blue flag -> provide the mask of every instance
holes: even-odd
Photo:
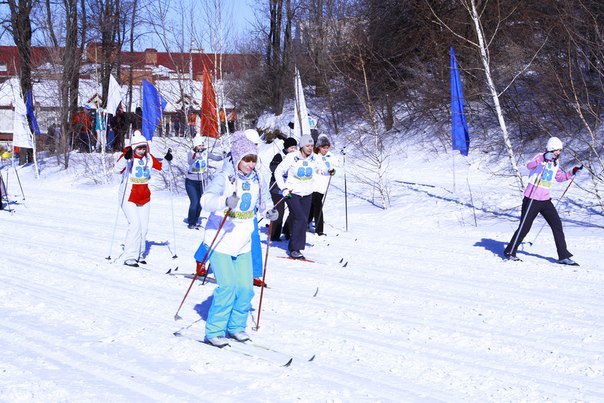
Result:
[[[35,117],[33,104],[31,92],[32,91],[28,90],[26,96],[26,113],[30,120],[32,130],[35,135],[40,135],[40,130],[37,121]]]
[[[142,118],[142,133],[145,138],[150,141],[152,140],[155,130],[162,116],[164,110],[167,104],[166,100],[159,96],[157,89],[153,85],[144,79],[142,82],[143,86],[143,103],[142,107],[143,111]]]
[[[468,128],[464,112],[464,100],[459,72],[453,47],[450,48],[450,74],[451,96],[452,139],[452,150],[459,150],[462,155],[466,156],[468,155],[470,140]]]

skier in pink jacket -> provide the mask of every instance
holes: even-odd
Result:
[[[558,255],[558,263],[568,265],[579,265],[570,259],[573,255],[568,251],[566,243],[561,220],[555,207],[551,201],[550,190],[554,181],[563,182],[569,179],[582,169],[582,165],[574,167],[571,172],[565,172],[559,169],[558,160],[563,148],[562,141],[555,136],[548,140],[545,153],[539,153],[532,160],[528,162],[527,167],[530,171],[530,182],[525,190],[522,206],[520,223],[511,240],[504,251],[504,255],[508,260],[520,261],[516,254],[518,247],[528,233],[537,215],[541,214],[552,229]]]

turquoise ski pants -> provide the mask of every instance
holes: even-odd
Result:
[[[233,256],[216,252],[212,252],[210,256],[210,263],[218,285],[214,292],[206,323],[206,338],[208,339],[229,334],[245,331],[249,312],[251,308],[251,302],[254,295],[253,286],[251,251],[237,256]]]

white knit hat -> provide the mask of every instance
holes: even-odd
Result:
[[[147,140],[142,134],[140,130],[135,130],[131,138],[130,143],[131,147],[133,150],[140,146],[147,146],[149,149],[149,145]]]
[[[302,148],[307,145],[311,145],[314,146],[314,141],[312,137],[313,136],[307,135],[302,135],[297,147]]]

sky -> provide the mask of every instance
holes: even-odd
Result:
[[[235,32],[233,39],[237,37],[245,37],[245,33],[249,32],[255,20],[254,13],[254,5],[258,0],[224,0],[225,9],[229,11]],[[162,51],[159,41],[150,37],[146,39],[143,37],[137,45],[137,50],[143,50],[148,47],[155,47]],[[0,45],[6,45],[13,46],[14,44],[11,36],[3,30],[0,39]],[[8,12],[7,5],[0,5],[0,14],[4,15]],[[203,43],[204,49],[210,49],[211,47],[209,43]],[[34,45],[42,45],[39,41],[34,40]],[[200,1],[194,0],[192,4],[198,5]],[[175,14],[173,18],[179,18]]]
[[[195,341],[203,337],[205,320],[216,283],[194,283],[176,322],[173,318],[192,280],[195,253],[203,232],[186,228],[188,200],[178,171],[185,168],[188,139],[156,137],[150,151],[160,157],[172,147],[174,172],[152,172],[152,200],[145,268],[125,268],[120,257],[127,224],[118,204],[118,177],[103,172],[100,154],[72,154],[68,171],[53,158],[40,155],[41,177],[36,179],[32,166],[16,167],[3,160],[1,172],[9,188],[10,211],[0,211],[1,257],[0,284],[0,401],[21,402],[198,402],[202,401],[245,402],[399,402],[604,401],[604,265],[602,257],[604,214],[589,190],[589,176],[580,174],[562,198],[567,183],[555,184],[552,195],[562,219],[568,247],[580,267],[559,266],[551,233],[540,217],[517,253],[523,262],[504,261],[501,252],[517,227],[521,200],[512,175],[502,175],[506,163],[471,149],[468,158],[438,147],[420,147],[410,134],[393,146],[388,173],[391,185],[391,209],[383,210],[372,203],[376,192],[366,183],[355,181],[353,173],[367,169],[353,149],[347,149],[345,165],[341,159],[325,200],[325,237],[317,237],[310,228],[304,255],[315,263],[285,260],[286,242],[266,243],[267,230],[261,221],[262,256],[269,248],[264,279],[270,288],[255,293],[247,328],[254,342],[280,352],[220,350]],[[260,158],[265,168],[279,145],[261,143]],[[331,135],[332,151],[338,156],[344,139]],[[537,150],[525,150],[520,159],[531,158]],[[560,164],[565,170],[573,166],[564,158]],[[262,118],[263,125],[275,124],[275,119]],[[294,359],[289,367],[282,367],[288,358]],[[292,114],[292,102],[285,113]]]

